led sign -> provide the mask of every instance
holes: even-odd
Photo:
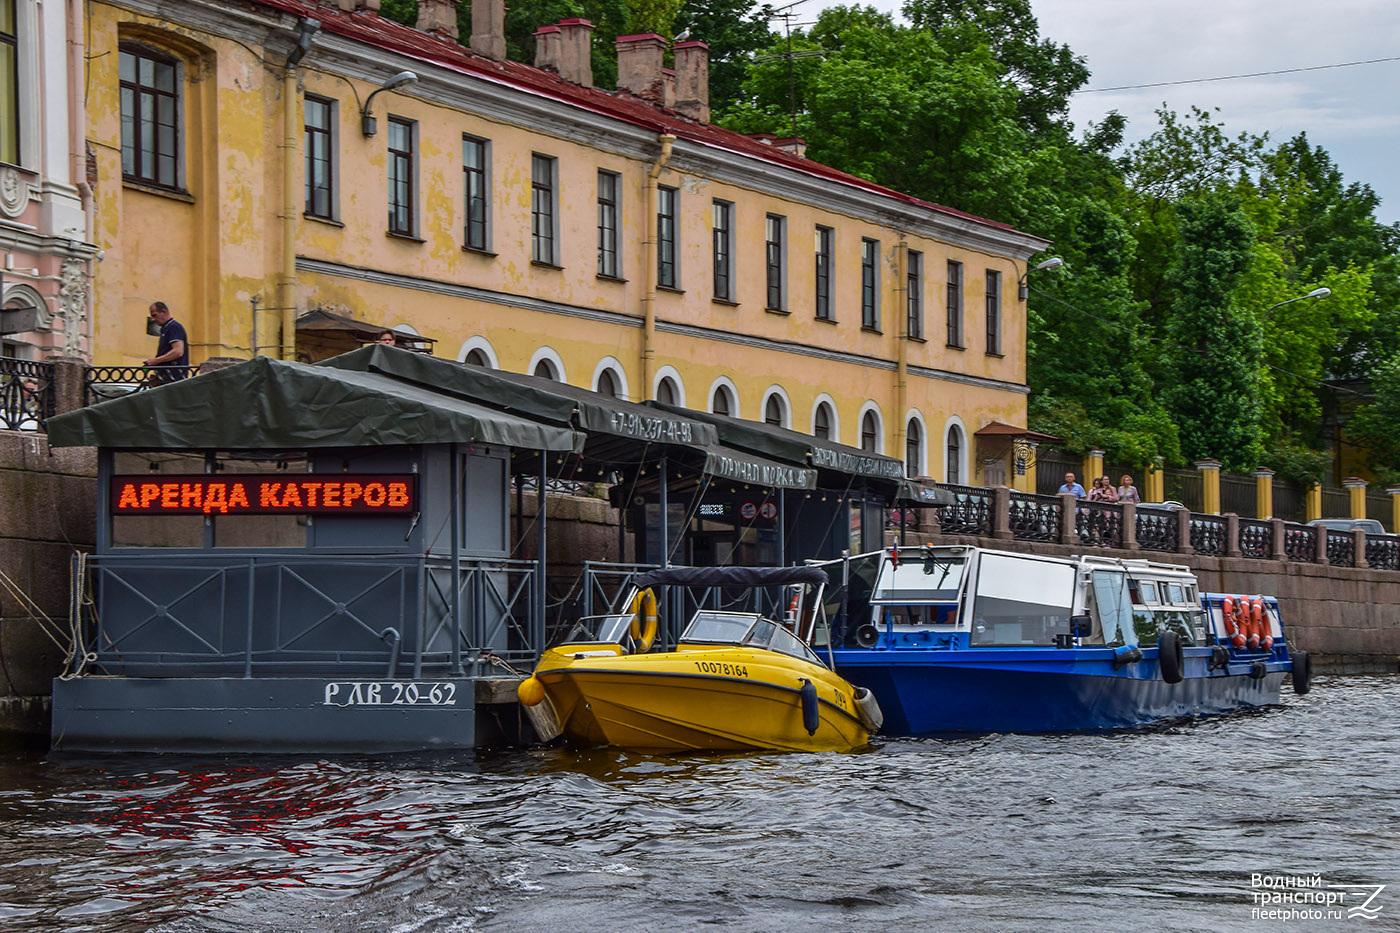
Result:
[[[112,477],[110,488],[111,512],[115,515],[265,514],[364,514],[397,515],[417,512],[415,474],[226,474],[155,475],[121,475]]]

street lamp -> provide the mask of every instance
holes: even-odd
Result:
[[[411,85],[417,82],[418,77],[413,71],[401,71],[392,77],[368,96],[362,109],[362,136],[371,137],[377,133],[377,120],[370,112],[371,103],[376,95],[386,90],[391,90]]]
[[[1064,263],[1063,259],[1059,257],[1053,257],[1043,261],[1034,267],[1027,270],[1020,278],[1018,282],[1018,289],[1019,299],[1022,301],[1026,300],[1028,293],[1027,277],[1032,272],[1053,269],[1061,267]]]
[[[1326,298],[1330,296],[1331,292],[1330,288],[1324,286],[1316,288],[1305,295],[1279,302],[1272,305],[1264,311],[1263,316],[1266,317],[1276,308],[1283,305],[1299,301],[1315,298]]]

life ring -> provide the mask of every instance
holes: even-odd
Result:
[[[1227,596],[1222,599],[1221,607],[1222,615],[1227,634],[1233,646],[1238,649],[1245,648],[1246,638],[1238,623],[1238,605],[1232,597]]]
[[[653,591],[648,588],[640,591],[634,596],[630,609],[631,615],[630,633],[637,646],[637,653],[646,654],[651,648],[657,634],[658,626],[657,600]]]
[[[1260,617],[1254,610],[1254,601],[1247,597],[1242,597],[1239,601],[1239,608],[1244,620],[1243,627],[1247,635],[1247,647],[1251,650],[1257,650],[1261,643],[1261,632]]]
[[[1262,598],[1256,596],[1252,601],[1252,614],[1259,629],[1260,647],[1265,651],[1271,652],[1274,644],[1274,639],[1271,632],[1271,624],[1267,614],[1267,609]]]
[[[1184,677],[1184,653],[1181,637],[1174,631],[1165,631],[1160,634],[1158,641],[1159,662],[1162,679],[1166,684],[1175,684],[1181,682]]]

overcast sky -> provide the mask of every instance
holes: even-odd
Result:
[[[1032,0],[1042,36],[1067,45],[1086,60],[1092,74],[1088,88],[1104,88],[1331,65],[1400,56],[1400,0]],[[1149,134],[1156,127],[1155,109],[1163,105],[1182,114],[1193,105],[1217,109],[1230,134],[1268,132],[1272,141],[1282,142],[1305,130],[1311,142],[1328,150],[1347,181],[1368,183],[1382,199],[1377,218],[1386,223],[1400,221],[1400,60],[1379,63],[1214,82],[1075,95],[1070,117],[1079,129],[1115,109],[1128,117],[1128,142]],[[795,9],[809,22],[823,8],[842,4],[825,0],[807,0]],[[897,14],[903,0],[866,0],[869,5]]]

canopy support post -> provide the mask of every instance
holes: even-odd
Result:
[[[536,584],[536,597],[534,610],[530,622],[530,630],[533,643],[530,647],[537,660],[544,647],[546,584],[545,576],[547,537],[546,527],[547,509],[547,456],[541,451],[540,460],[537,514],[537,552],[535,564]]]
[[[453,627],[451,646],[452,670],[454,675],[460,676],[462,672],[462,619],[460,594],[461,582],[460,521],[462,472],[460,468],[460,453],[458,443],[449,444],[450,466],[449,470],[451,531],[450,536],[451,560],[451,586],[450,602]]]

